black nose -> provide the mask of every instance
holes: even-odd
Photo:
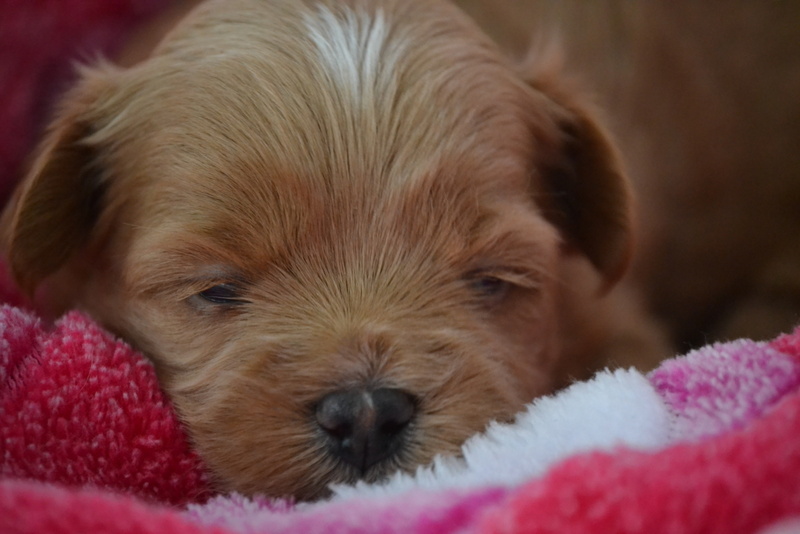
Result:
[[[316,408],[316,419],[318,424],[330,438],[329,447],[333,455],[358,469],[363,474],[373,465],[398,453],[402,446],[404,432],[415,415],[415,401],[411,395],[399,389],[382,388],[371,391],[360,389],[344,390],[331,393],[322,398]]]

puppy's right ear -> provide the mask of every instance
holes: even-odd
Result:
[[[30,295],[43,279],[57,271],[85,244],[97,218],[103,189],[97,151],[86,141],[95,130],[93,113],[99,100],[108,94],[110,86],[109,79],[98,72],[84,73],[81,83],[64,98],[60,110],[39,150],[30,171],[19,186],[3,214],[2,223],[4,253],[17,283]]]

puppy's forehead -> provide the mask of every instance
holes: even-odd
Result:
[[[318,189],[325,189],[332,179],[340,187],[345,175],[351,181],[367,180],[390,188],[416,178],[441,165],[459,162],[477,169],[516,159],[529,148],[530,136],[521,119],[524,87],[486,39],[452,6],[427,1],[323,2],[233,0],[209,3],[171,37],[152,61],[127,75],[122,118],[107,125],[107,137],[130,139],[129,150],[159,164],[146,174],[167,180],[172,175],[184,181],[193,176],[257,179],[289,175],[317,181]]]
[[[205,233],[228,248],[248,252],[242,243],[253,243],[254,264],[273,261],[292,243],[295,251],[346,250],[351,243],[362,243],[364,250],[387,249],[387,254],[414,249],[423,254],[432,251],[462,250],[483,220],[495,216],[503,199],[525,202],[533,158],[532,136],[524,120],[526,88],[481,34],[451,5],[434,1],[394,0],[324,2],[231,0],[208,3],[166,42],[153,60],[128,74],[123,113],[102,132],[128,154],[124,160],[145,186],[139,196],[121,188],[120,203],[136,197],[131,226],[174,228],[176,232]]]

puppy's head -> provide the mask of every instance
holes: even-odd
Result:
[[[559,355],[556,333],[559,258],[571,251],[583,252],[609,282],[622,273],[629,251],[628,188],[604,134],[584,112],[553,90],[525,83],[463,16],[446,4],[407,1],[334,3],[233,0],[208,3],[183,23],[149,60],[124,72],[107,66],[85,72],[81,84],[68,96],[32,170],[4,216],[6,255],[21,284],[32,290],[45,281],[66,306],[81,306],[148,355],[221,489],[313,498],[324,494],[327,483],[377,478],[452,451],[493,419],[509,419],[526,401],[553,388]]]

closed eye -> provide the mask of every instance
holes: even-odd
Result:
[[[249,302],[244,296],[244,292],[240,285],[232,283],[222,283],[209,287],[194,296],[207,303],[224,306],[238,306]]]
[[[500,278],[496,276],[488,275],[481,275],[471,279],[470,284],[471,288],[478,296],[493,299],[500,299],[507,293],[511,285],[509,281]]]
[[[521,288],[534,289],[536,285],[529,276],[507,269],[483,269],[468,273],[465,277],[469,287],[476,297],[489,304],[493,304],[502,300],[509,292],[515,288]]]

